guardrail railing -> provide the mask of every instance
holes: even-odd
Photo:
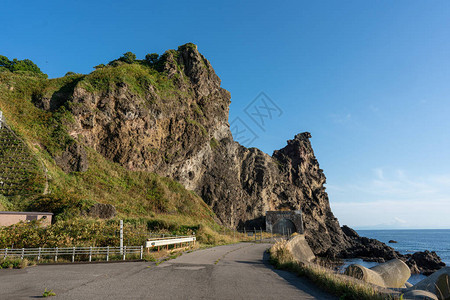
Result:
[[[148,250],[151,248],[157,247],[158,251],[161,246],[166,246],[168,250],[168,245],[175,245],[180,244],[182,248],[184,245],[188,246],[195,245],[196,240],[196,236],[175,236],[173,237],[151,238],[147,239],[145,246]]]
[[[80,256],[84,255],[91,262],[93,256],[104,256],[108,262],[110,257],[111,256],[116,255],[117,256],[121,256],[123,260],[126,260],[127,255],[135,254],[136,256],[138,253],[141,260],[143,257],[143,246],[110,247],[80,247],[58,248],[60,247],[52,248],[10,248],[0,249],[0,257],[6,258],[9,257],[14,257],[22,259],[26,257],[36,257],[38,262],[43,258],[48,257],[54,258],[54,261],[57,262],[59,257],[63,256],[67,257],[71,257],[71,261],[74,262],[76,256]]]

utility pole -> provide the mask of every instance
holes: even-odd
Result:
[[[123,220],[120,220],[120,253],[122,256],[123,252]]]

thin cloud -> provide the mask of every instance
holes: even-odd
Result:
[[[330,196],[333,211],[341,223],[359,227],[376,226],[386,226],[412,228],[450,228],[450,175],[431,175],[418,178],[410,176],[402,169],[392,170],[382,167],[373,169],[373,177],[368,180],[363,180],[336,188],[332,186],[328,189]]]
[[[333,122],[337,124],[344,124],[350,122],[352,118],[352,115],[349,113],[345,113],[347,114],[331,114],[330,117]]]

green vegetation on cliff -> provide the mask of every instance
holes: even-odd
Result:
[[[4,71],[8,71],[12,72],[29,74],[46,78],[48,76],[42,72],[39,67],[30,60],[28,59],[20,60],[16,59],[10,60],[6,57],[2,55],[0,55],[0,72]]]
[[[64,172],[54,160],[72,145],[83,139],[82,133],[69,132],[69,128],[73,121],[71,110],[74,90],[78,87],[90,93],[109,93],[118,85],[125,84],[134,95],[148,101],[155,101],[149,98],[149,87],[155,87],[157,95],[174,99],[180,91],[174,88],[173,79],[169,79],[165,73],[157,70],[157,65],[164,63],[165,55],[159,58],[153,54],[147,57],[147,61],[138,61],[130,54],[114,64],[99,67],[89,75],[69,74],[64,77],[47,80],[40,70],[25,60],[26,72],[18,72],[24,68],[19,62],[11,62],[2,56],[1,68],[8,70],[0,73],[0,107],[8,126],[20,139],[28,150],[32,158],[44,166],[38,171],[48,179],[48,193],[44,194],[42,185],[31,194],[16,194],[0,195],[0,210],[51,211],[55,214],[56,223],[47,228],[42,228],[33,223],[17,225],[0,229],[0,247],[72,246],[77,245],[105,245],[117,243],[117,219],[124,219],[130,244],[141,242],[145,232],[156,231],[178,234],[197,233],[208,243],[226,242],[226,238],[216,234],[220,227],[215,221],[215,215],[199,196],[185,188],[174,180],[148,172],[130,170],[105,158],[92,148],[82,146],[87,155],[89,167],[85,172]],[[117,216],[111,220],[102,220],[88,217],[89,208],[96,203],[113,204],[117,210]],[[191,123],[199,126],[194,119]],[[35,184],[28,180],[28,185]]]

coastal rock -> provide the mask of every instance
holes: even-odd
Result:
[[[417,252],[411,255],[406,257],[409,259],[405,262],[411,269],[415,273],[421,273],[425,275],[429,275],[442,268],[446,266],[446,265],[437,254],[433,251],[431,252],[427,250],[423,252]]]
[[[360,237],[358,233],[353,229],[347,226],[348,225],[343,225],[341,228],[343,232],[347,237],[352,238],[358,238]]]
[[[389,240],[388,244],[389,243],[399,243],[397,241],[393,240]]]
[[[344,258],[352,258],[357,257],[362,258],[367,261],[385,262],[385,261],[397,258],[401,258],[403,256],[401,254],[385,244],[375,239],[370,239],[366,237],[359,237],[351,239],[351,246],[341,251],[339,257]]]

